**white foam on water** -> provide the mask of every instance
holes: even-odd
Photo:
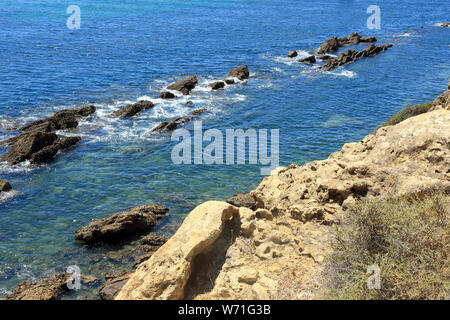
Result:
[[[290,58],[286,56],[277,56],[273,59],[277,63],[282,63],[288,65],[299,64],[303,65],[303,63],[297,61],[300,59],[308,57],[312,55],[314,55],[304,50],[297,50],[298,55],[296,57],[292,58]]]
[[[353,71],[346,70],[342,68],[337,68],[332,71],[325,71],[322,73],[336,76],[341,76],[349,78],[353,78],[357,77],[357,73]]]
[[[10,190],[12,191],[2,192],[0,194],[0,203],[1,203],[5,202],[19,194],[20,193],[16,190]]]
[[[16,165],[9,165],[6,161],[0,162],[0,173],[4,174],[17,173],[27,173],[32,171],[36,169],[38,167],[36,166],[31,166],[29,161],[28,160]]]

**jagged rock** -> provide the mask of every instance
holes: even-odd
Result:
[[[174,90],[182,92],[183,95],[189,95],[190,91],[195,88],[198,82],[198,80],[196,76],[191,76],[186,78],[185,78],[176,82],[172,84],[167,87],[169,90]]]
[[[339,66],[345,65],[356,61],[362,58],[376,55],[385,50],[393,46],[391,44],[387,45],[375,46],[372,42],[370,45],[361,51],[352,50],[348,50],[342,53],[336,58],[328,59],[326,63],[323,67],[327,72]]]
[[[20,128],[20,131],[24,132],[28,131],[37,131],[50,132],[63,129],[74,128],[78,126],[77,118],[86,117],[92,114],[96,111],[96,107],[92,105],[90,106],[83,107],[72,109],[65,109],[57,112],[52,116],[48,118],[32,122]]]
[[[221,246],[233,228],[239,213],[238,208],[226,203],[215,201],[208,201],[194,209],[185,219],[183,223],[174,236],[170,239],[146,261],[139,266],[118,294],[115,299],[183,299],[186,295],[185,290],[189,290],[189,284],[196,285],[190,281],[190,277],[208,277],[208,267],[211,255],[216,261],[220,259],[221,252],[212,250],[219,242]]]
[[[186,102],[186,105],[193,105],[194,104],[192,100],[191,102],[190,100]]]
[[[201,114],[206,111],[206,108],[203,108],[192,111],[190,115],[182,117],[179,117],[168,122],[161,122],[158,126],[153,129],[152,128],[152,132],[158,132],[160,133],[166,131],[172,131],[174,130],[185,123],[192,120],[195,117]]]
[[[105,278],[106,282],[99,288],[99,295],[102,300],[114,300],[115,297],[128,280],[132,273],[132,271],[123,270],[113,273],[106,273]]]
[[[248,79],[249,77],[249,73],[248,66],[246,65],[245,65],[238,67],[234,67],[229,73],[227,76],[230,77],[234,77],[239,79],[240,80]]]
[[[172,99],[177,97],[172,93],[167,91],[166,91],[165,92],[161,92],[159,96],[160,99]]]
[[[450,195],[450,181],[448,177],[450,158],[450,110],[441,108],[409,118],[395,125],[380,128],[359,142],[345,144],[340,151],[334,153],[327,159],[273,170],[250,194],[256,202],[256,211],[243,207],[238,208],[229,204],[213,201],[201,204],[188,215],[179,230],[145,262],[141,263],[115,299],[312,299],[322,289],[323,279],[321,272],[325,257],[330,252],[333,235],[331,224],[339,223],[345,215],[345,207],[360,198],[399,196],[409,194],[420,196],[433,191],[441,191]]]
[[[298,54],[296,50],[292,50],[288,53],[288,57],[291,58],[293,58],[297,56]]]
[[[113,113],[114,116],[121,118],[130,117],[135,115],[145,110],[150,109],[154,107],[154,104],[149,101],[143,100],[136,103],[127,105],[114,112]]]
[[[324,42],[319,48],[317,52],[319,54],[323,54],[327,52],[331,52],[340,49],[338,48],[344,45],[357,44],[361,42],[375,42],[378,40],[374,37],[362,37],[357,33],[355,32],[346,37],[341,38],[333,37],[325,41]]]
[[[7,180],[1,179],[0,180],[0,195],[2,191],[3,192],[7,192],[11,190],[12,190],[12,186],[11,185]]]
[[[299,62],[311,64],[316,62],[316,60],[315,56],[311,55],[313,56],[311,56],[301,59],[298,60]]]
[[[158,204],[153,204],[151,205],[137,206],[127,211],[121,212],[105,218],[91,222],[89,225],[77,229],[74,238],[77,240],[83,241],[89,244],[100,242],[118,241],[130,236],[149,231],[168,213],[169,209]]]
[[[221,81],[218,81],[214,82],[207,85],[213,89],[211,90],[216,90],[221,89],[225,87],[225,82]]]
[[[256,201],[251,197],[249,193],[243,194],[245,193],[237,193],[232,197],[226,200],[226,202],[231,204],[237,207],[246,207],[251,209],[254,210],[256,209]]]
[[[231,85],[235,83],[235,80],[233,79],[225,79],[224,82],[229,85]]]
[[[319,60],[327,60],[331,58],[331,56],[329,55],[321,55],[316,58]]]
[[[5,298],[8,300],[52,300],[57,298],[61,295],[69,290],[67,286],[67,282],[69,278],[69,274],[56,274],[54,277],[36,282],[28,280],[21,282],[15,289],[12,294],[5,294]]]
[[[64,137],[66,138],[61,138],[57,140],[51,145],[47,146],[43,148],[37,152],[32,154],[30,158],[30,163],[35,164],[48,163],[52,161],[56,155],[58,151],[67,149],[75,145],[81,141],[81,137]]]

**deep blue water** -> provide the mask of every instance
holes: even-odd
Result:
[[[189,113],[194,108],[185,105],[185,98],[172,102],[157,101],[158,106],[130,120],[113,120],[107,115],[123,105],[143,98],[154,99],[167,84],[186,75],[199,75],[200,84],[189,99],[194,101],[195,108],[207,107],[209,112],[201,117],[204,128],[280,129],[280,165],[299,164],[326,157],[347,142],[358,141],[405,105],[430,101],[445,89],[450,73],[450,29],[435,26],[436,22],[449,21],[449,1],[376,1],[381,9],[381,30],[367,30],[367,8],[373,1],[280,1],[276,0],[188,1],[75,1],[81,9],[81,29],[69,30],[66,25],[68,3],[61,1],[19,1],[1,0],[0,12],[0,140],[17,133],[6,129],[47,116],[60,109],[92,104],[97,105],[97,114],[81,122],[79,129],[63,133],[83,136],[79,147],[59,155],[53,163],[37,168],[0,166],[0,177],[10,181],[17,193],[0,201],[0,294],[13,289],[18,282],[62,270],[73,264],[79,265],[83,273],[97,276],[129,265],[128,246],[88,249],[73,241],[74,230],[91,221],[133,206],[157,202],[170,207],[170,217],[155,231],[162,234],[171,234],[188,212],[201,202],[211,199],[223,200],[237,192],[253,189],[262,178],[258,165],[174,165],[170,157],[173,144],[168,136],[157,137],[147,134],[160,121]],[[304,65],[285,58],[288,51],[296,48],[302,56],[313,53],[324,40],[332,35],[345,36],[355,31],[363,35],[376,35],[380,44],[392,43],[394,47],[373,58],[368,58],[330,73],[320,73],[312,66]],[[210,92],[205,85],[208,81],[222,78],[232,67],[244,64],[249,66],[251,77],[248,83],[235,85],[222,92]],[[68,298],[92,297],[96,289],[85,286],[83,290],[70,294]]]

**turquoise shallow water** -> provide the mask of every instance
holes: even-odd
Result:
[[[50,1],[14,1],[4,0],[0,9],[0,140],[16,133],[5,130],[48,115],[58,110],[91,103],[97,106],[98,114],[80,123],[80,128],[64,134],[82,135],[83,140],[78,147],[60,155],[53,163],[37,168],[0,166],[0,176],[11,182],[17,194],[0,202],[0,294],[10,290],[20,281],[62,270],[73,264],[79,265],[84,273],[98,276],[129,265],[128,246],[88,249],[73,241],[74,230],[88,222],[137,205],[157,202],[170,207],[170,215],[156,231],[161,234],[171,234],[189,211],[201,202],[211,199],[223,200],[237,192],[254,188],[262,178],[258,165],[174,165],[170,158],[173,142],[167,137],[148,136],[148,131],[161,121],[186,114],[192,110],[182,99],[175,102],[159,102],[157,107],[130,120],[113,121],[106,115],[125,104],[143,98],[155,98],[165,85],[181,77],[194,74],[200,77],[200,85],[190,98],[196,107],[207,107],[209,112],[201,117],[205,129],[263,128],[280,130],[280,165],[299,164],[326,157],[347,142],[360,140],[404,105],[429,101],[444,90],[450,74],[450,30],[434,26],[436,22],[449,21],[448,1],[408,1],[399,5],[391,1],[378,1],[381,11],[381,30],[367,30],[366,25],[368,1],[161,1],[76,1],[81,10],[81,30],[69,30],[66,26],[66,3]],[[354,31],[367,35],[375,35],[381,44],[392,43],[392,48],[376,57],[366,59],[329,73],[319,73],[311,66],[294,63],[285,57],[289,50],[297,49],[302,57],[313,53],[324,40],[333,35],[344,36]],[[207,92],[206,82],[221,78],[233,67],[245,63],[250,67],[251,79],[246,85],[237,85],[222,92]],[[65,298],[94,297],[94,285],[72,293]]]

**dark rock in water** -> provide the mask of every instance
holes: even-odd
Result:
[[[291,58],[293,58],[297,56],[298,54],[296,50],[292,50],[288,53],[288,57]]]
[[[169,90],[174,90],[182,92],[183,95],[189,95],[190,91],[195,88],[198,82],[198,80],[196,76],[191,76],[186,78],[185,78],[176,82],[172,84],[167,87]]]
[[[446,22],[448,23],[441,23],[440,26],[443,27],[450,27],[450,22]]]
[[[82,117],[86,117],[92,114],[96,111],[96,107],[91,105],[91,106],[82,107],[73,109],[65,109],[57,112],[52,116],[48,118],[32,122],[20,128],[20,131],[24,132],[37,131],[50,132],[58,130],[73,128],[77,127],[78,123],[77,119]]]
[[[348,50],[342,53],[336,58],[328,59],[326,63],[323,67],[327,72],[337,67],[354,62],[362,58],[376,55],[381,52],[386,50],[392,46],[391,44],[387,45],[377,46],[372,43],[370,45],[361,51],[352,50]]]
[[[239,79],[240,80],[248,79],[249,77],[249,73],[248,66],[246,65],[245,65],[238,67],[234,67],[229,73],[227,76],[230,77],[234,77]]]
[[[118,293],[126,283],[133,272],[126,270],[122,270],[111,274],[109,273],[105,273],[105,278],[106,282],[99,288],[99,295],[102,300],[113,300]]]
[[[133,269],[137,268],[138,265],[147,260],[168,240],[168,237],[152,235],[147,235],[139,241],[139,245],[132,250],[132,255],[135,256],[133,264]]]
[[[241,193],[237,193],[232,197],[226,200],[226,202],[233,205],[237,207],[246,207],[251,209],[254,210],[256,209],[256,201],[251,197],[249,193],[245,194]]]
[[[172,131],[174,130],[185,123],[193,119],[194,117],[199,115],[206,111],[206,108],[201,108],[203,109],[199,109],[192,111],[190,115],[176,118],[168,122],[162,122],[156,127],[151,131],[154,132],[160,132],[160,133],[164,131]]]
[[[166,91],[165,92],[161,92],[159,96],[160,99],[172,99],[177,97],[172,93],[167,91]]]
[[[86,226],[78,229],[75,234],[75,240],[83,241],[90,244],[100,242],[110,242],[122,240],[126,237],[131,236],[150,231],[158,222],[161,219],[167,215],[169,209],[158,204],[154,204],[150,205],[138,206],[127,211],[121,212],[105,218],[98,220],[92,222]]]
[[[65,137],[58,140],[51,145],[45,147],[32,155],[29,161],[34,164],[48,163],[52,161],[59,150],[64,150],[69,148],[75,145],[81,141],[81,137]]]
[[[221,89],[225,87],[225,82],[221,81],[218,81],[214,82],[207,85],[213,89],[211,90],[216,90]]]
[[[316,60],[315,56],[311,55],[313,56],[311,56],[301,59],[298,60],[299,62],[312,64],[316,62]]]
[[[0,180],[0,193],[3,192],[7,192],[11,190],[12,190],[12,186],[11,185],[7,180],[1,179]]]
[[[9,165],[14,165],[27,160],[31,159],[32,155],[37,152],[46,147],[51,145],[58,140],[57,135],[53,132],[41,132],[37,131],[39,132],[35,132],[23,135],[17,140],[9,151],[1,157],[1,160],[7,161]]]
[[[114,112],[113,113],[114,116],[121,118],[130,117],[135,115],[145,110],[150,109],[154,107],[154,104],[149,101],[143,100],[136,103],[127,105]]]
[[[320,60],[327,60],[331,58],[331,56],[327,55],[320,55],[322,56],[318,56],[317,59]]]
[[[333,37],[324,41],[317,51],[318,54],[323,54],[327,52],[337,51],[340,47],[344,45],[357,44],[361,42],[368,42],[372,43],[377,41],[376,37],[371,36],[369,37],[363,37],[359,35],[359,34],[355,32],[346,37],[341,38]]]
[[[186,105],[193,105],[194,103],[193,102],[189,100],[189,101],[186,102]]]
[[[235,80],[233,79],[225,79],[224,82],[229,85],[231,85],[235,83]]]
[[[17,286],[12,294],[5,294],[5,298],[8,300],[50,300],[55,299],[69,290],[67,286],[67,282],[70,276],[69,274],[56,274],[54,277],[36,282],[28,280],[22,282]]]

